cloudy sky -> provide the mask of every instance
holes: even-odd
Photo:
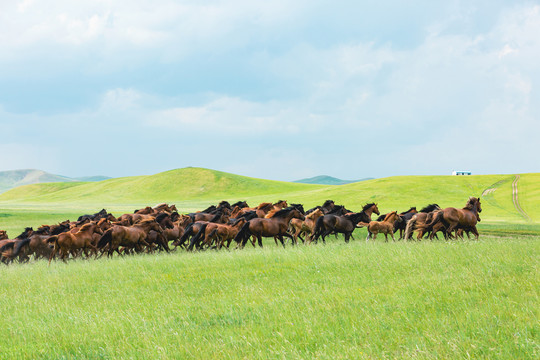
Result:
[[[507,0],[392,1],[246,0],[209,1],[145,0],[35,0],[1,1],[0,11],[0,170],[35,168],[68,176],[105,175],[114,177],[149,174],[192,165],[261,178],[291,180],[325,174],[345,179],[417,174],[448,174],[455,169],[471,170],[475,174],[540,172],[540,1]]]

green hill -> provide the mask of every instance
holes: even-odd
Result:
[[[102,176],[93,176],[78,178],[72,178],[64,176],[52,174],[41,170],[33,169],[22,169],[20,170],[0,171],[0,193],[1,193],[13,188],[24,185],[40,183],[66,182],[89,181],[101,181],[110,178]]]
[[[307,208],[321,204],[327,199],[332,199],[338,204],[343,204],[357,212],[366,202],[377,202],[382,213],[394,210],[403,211],[414,205],[419,209],[427,204],[436,203],[443,207],[463,207],[469,196],[481,196],[483,207],[482,224],[497,224],[502,227],[511,224],[520,224],[526,227],[529,223],[515,209],[512,200],[512,182],[515,175],[435,176],[401,176],[370,180],[338,186],[305,184],[257,179],[201,168],[183,168],[148,176],[116,178],[98,182],[76,182],[35,184],[18,187],[0,195],[0,207],[7,215],[0,214],[0,229],[14,213],[24,217],[35,211],[48,216],[42,220],[60,218],[98,211],[102,208],[118,213],[132,211],[136,208],[163,202],[176,204],[180,211],[187,212],[201,209],[222,200],[234,201],[245,200],[252,206],[262,202],[285,199],[292,203],[302,203]],[[522,207],[531,218],[533,224],[540,222],[540,174],[522,174],[519,184],[519,198]],[[22,228],[24,220],[20,221],[16,228]]]
[[[329,176],[325,175],[320,175],[322,176],[318,176],[294,181],[292,182],[308,184],[331,185],[343,185],[361,181],[369,180],[373,178],[367,178],[359,180],[344,180]]]

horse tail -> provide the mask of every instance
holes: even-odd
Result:
[[[204,234],[208,225],[208,223],[206,223],[202,225],[201,228],[198,233],[194,236],[192,238],[189,245],[187,250],[190,251],[192,251],[194,246],[198,244],[202,236],[204,236]]]
[[[324,226],[324,216],[322,216],[318,218],[315,225],[312,236],[312,241],[315,241],[315,243],[322,234],[322,230]]]
[[[98,243],[97,248],[101,249],[106,246],[106,245],[112,241],[112,233],[113,229],[111,228],[105,231],[105,232],[100,239]]]
[[[417,216],[415,214],[407,223],[405,230],[405,234],[404,237],[405,241],[409,239],[412,235],[412,232],[414,228],[414,226],[417,220]]]
[[[10,242],[6,244],[5,244],[1,247],[0,248],[0,253],[5,251],[9,249],[14,247],[14,242]]]
[[[443,220],[441,219],[443,216],[443,211],[437,211],[435,214],[435,215],[429,223],[430,224],[426,224],[426,228],[430,229],[433,228],[433,225],[438,222]]]
[[[234,241],[238,244],[242,243],[242,247],[247,241],[251,233],[249,229],[250,225],[249,221],[245,223],[237,234],[234,239]]]
[[[218,230],[219,229],[215,228],[208,234],[207,238],[210,239],[212,239],[215,235],[216,237],[216,234]]]
[[[5,260],[11,261],[14,257],[13,255],[6,252],[9,249],[14,247],[14,242],[11,242],[4,245],[0,248],[0,258],[2,262],[5,262]]]
[[[178,241],[179,246],[182,246],[192,234],[193,228],[194,223],[192,221],[191,225],[190,223],[186,229],[185,229],[183,234]]]
[[[17,243],[14,247],[13,253],[12,255],[14,258],[19,255],[20,252],[22,248],[30,243],[31,239],[27,238],[18,242]],[[0,249],[1,252],[3,250],[1,249]]]

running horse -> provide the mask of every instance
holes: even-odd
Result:
[[[465,231],[471,231],[475,236],[476,240],[478,240],[479,234],[476,228],[477,223],[479,218],[478,214],[482,211],[480,200],[475,197],[470,197],[464,208],[460,209],[451,207],[443,209],[437,212],[430,223],[425,225],[430,228],[432,228],[438,223],[442,223],[446,229],[446,237],[451,237],[452,232],[455,230],[462,229]]]
[[[387,214],[386,215],[383,221],[373,221],[367,224],[367,228],[368,234],[366,238],[366,243],[370,238],[373,234],[373,240],[375,240],[378,233],[383,233],[385,236],[385,241],[388,242],[388,234],[390,234],[393,241],[395,241],[394,234],[394,224],[399,217],[396,210],[392,212]]]
[[[319,217],[316,222],[312,237],[313,241],[317,242],[318,238],[322,236],[323,243],[325,243],[325,237],[332,233],[343,233],[345,237],[345,242],[349,242],[353,232],[357,226],[364,226],[371,222],[371,215],[375,213],[380,216],[380,213],[376,203],[369,203],[364,206],[362,211],[357,213],[348,213],[340,216],[329,214]]]
[[[283,246],[285,246],[283,236],[293,239],[291,235],[287,233],[289,223],[294,217],[303,220],[306,218],[296,207],[288,207],[277,212],[270,218],[255,218],[244,224],[233,240],[243,248],[252,235],[257,238],[259,246],[262,247],[262,237],[277,237]]]

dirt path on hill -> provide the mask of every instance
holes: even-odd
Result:
[[[518,195],[518,191],[517,184],[520,178],[520,175],[515,175],[515,178],[512,184],[512,192],[513,202],[514,206],[519,213],[526,219],[530,221],[531,220],[529,216],[527,214],[521,207],[519,203]]]

